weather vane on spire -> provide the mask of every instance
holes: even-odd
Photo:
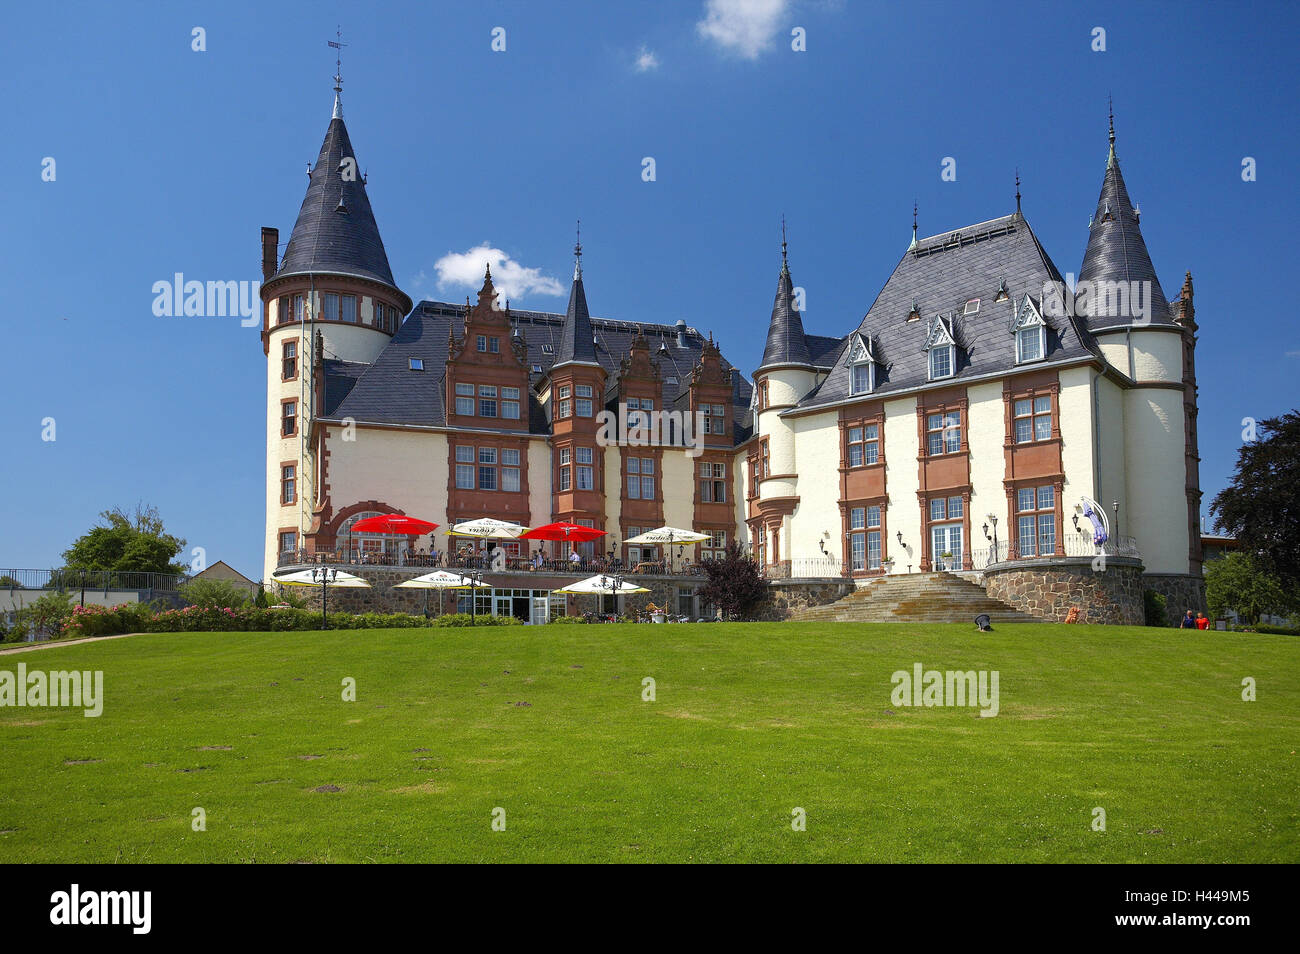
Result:
[[[575,265],[574,280],[581,279],[582,275],[581,268],[581,262],[582,248],[580,240],[580,219],[577,219],[576,240],[574,248],[575,260]]]
[[[913,232],[911,244],[908,248],[914,248],[917,244],[917,232],[918,228],[917,221],[917,212],[918,210],[917,203],[914,199],[912,232]]]
[[[786,224],[784,215],[782,215],[782,252],[783,268],[787,267],[787,249]]]
[[[1021,213],[1021,203],[1020,180],[1019,172],[1017,166],[1015,175],[1016,183],[1016,190],[1015,197],[1017,205],[1017,213]]]
[[[334,89],[335,93],[340,93],[342,88],[341,67],[341,48],[347,45],[341,41],[341,27],[336,27],[336,41],[327,41],[328,46],[336,50],[336,73],[334,77],[335,84]]]

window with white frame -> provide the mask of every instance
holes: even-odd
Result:
[[[701,560],[721,560],[725,558],[725,552],[727,544],[727,531],[719,529],[711,529],[702,531],[708,534],[709,539],[701,544]]]
[[[478,486],[480,490],[497,490],[499,486],[497,469],[498,457],[497,449],[492,447],[479,447],[478,452],[478,476],[479,482]]]
[[[1027,294],[1013,326],[1016,342],[1016,363],[1026,363],[1041,360],[1046,357],[1047,342],[1046,337],[1046,324],[1033,299]]]
[[[557,391],[558,407],[557,416],[561,418],[566,418],[570,416],[572,407],[571,390],[570,385],[560,385]]]
[[[1050,439],[1052,431],[1051,395],[1037,395],[1031,398],[1017,399],[1014,403],[1014,436],[1017,444]]]
[[[474,385],[470,383],[457,382],[455,386],[455,411],[457,415],[466,416],[473,416],[475,412]]]
[[[953,375],[954,357],[954,346],[950,344],[942,344],[932,347],[929,354],[929,376],[931,380],[949,377]]]
[[[457,489],[473,490],[476,486],[475,451],[474,446],[457,445],[455,451],[456,466],[455,471],[455,485]]]
[[[572,459],[572,450],[568,447],[561,447],[559,453],[559,488],[561,492],[569,491],[572,486],[572,475],[571,471]]]
[[[502,448],[501,453],[501,490],[509,492],[518,492],[521,488],[520,453],[519,448]]]
[[[520,419],[520,389],[516,387],[502,387],[500,409],[502,418],[509,419]]]
[[[649,457],[644,458],[630,457],[626,459],[626,477],[627,495],[629,499],[642,499],[651,500],[655,498],[654,459]]]
[[[497,387],[492,385],[480,385],[478,389],[479,401],[479,415],[486,417],[497,417]]]
[[[861,334],[855,334],[849,353],[848,362],[850,379],[849,384],[849,395],[867,394],[874,390],[875,382],[875,362],[869,339]]]
[[[941,413],[932,413],[927,415],[927,456],[937,456],[943,454],[960,452],[961,446],[961,420],[960,411],[955,410]]]
[[[1017,489],[1016,497],[1017,507],[1017,547],[1019,556],[1051,556],[1056,550],[1055,488],[1051,484],[1034,487],[1022,487]]]
[[[594,490],[593,450],[589,447],[577,447],[576,451],[577,467],[576,465],[577,490]]]
[[[846,443],[847,449],[847,461],[849,467],[858,467],[877,463],[879,459],[879,426],[876,422],[848,428]]]

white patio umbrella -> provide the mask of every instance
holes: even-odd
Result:
[[[482,538],[497,538],[516,539],[522,534],[528,531],[528,527],[515,523],[510,523],[490,518],[480,518],[474,520],[456,523],[447,527],[446,534],[456,536],[468,536]]]
[[[419,576],[395,585],[395,588],[409,588],[438,589],[440,593],[440,614],[443,610],[442,595],[441,590],[452,589],[489,588],[490,586],[465,575],[444,570],[439,570]]]
[[[672,560],[671,547],[675,545],[684,545],[705,542],[710,539],[709,535],[691,530],[687,530],[670,526],[664,526],[650,530],[631,538],[624,540],[624,544],[640,544],[665,545],[668,549],[670,567]]]
[[[321,568],[302,570],[280,576],[273,575],[272,580],[289,586],[322,586],[322,627],[328,630],[327,609],[327,586],[350,588],[368,588],[372,585],[363,578],[335,568]]]
[[[607,594],[616,595],[638,593],[647,593],[651,590],[614,575],[600,574],[557,589],[551,592],[571,594]]]

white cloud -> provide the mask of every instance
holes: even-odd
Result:
[[[642,45],[636,58],[635,68],[637,72],[647,72],[658,68],[660,64],[656,54]]]
[[[485,242],[462,253],[451,252],[439,259],[434,265],[439,290],[460,287],[476,290],[482,286],[486,266],[490,265],[494,287],[507,299],[521,299],[529,294],[559,296],[564,294],[565,288],[557,279],[542,274],[540,269],[526,267],[511,258],[507,253]]]
[[[780,21],[789,6],[787,0],[706,0],[705,18],[697,23],[697,31],[703,37],[713,41],[725,50],[751,60],[755,59],[770,46],[781,27]]]

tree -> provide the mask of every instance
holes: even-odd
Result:
[[[1208,605],[1213,616],[1222,616],[1226,610],[1233,610],[1246,623],[1255,624],[1263,613],[1286,614],[1297,607],[1298,601],[1268,569],[1261,561],[1244,552],[1233,552],[1221,559],[1214,560],[1207,564],[1205,571]]]
[[[182,598],[191,605],[206,608],[240,608],[248,605],[252,602],[252,598],[246,588],[227,580],[209,579],[196,579],[188,582],[180,587],[179,592]]]
[[[1244,552],[1255,557],[1290,591],[1300,590],[1300,568],[1295,560],[1300,547],[1300,412],[1294,410],[1278,418],[1272,418],[1257,423],[1258,440],[1248,440],[1240,449],[1232,483],[1215,497],[1211,507],[1216,529],[1229,533],[1241,543]]]
[[[745,618],[753,615],[769,596],[768,587],[760,572],[757,564],[734,540],[726,548],[724,558],[705,561],[703,565],[708,582],[698,592],[701,602],[719,607],[727,618],[736,617]]]
[[[77,539],[63,555],[66,568],[74,570],[105,570],[185,574],[189,568],[183,564],[171,562],[186,544],[185,540],[166,533],[162,519],[156,507],[138,504],[132,514],[119,507],[100,513],[101,524],[94,527]]]

